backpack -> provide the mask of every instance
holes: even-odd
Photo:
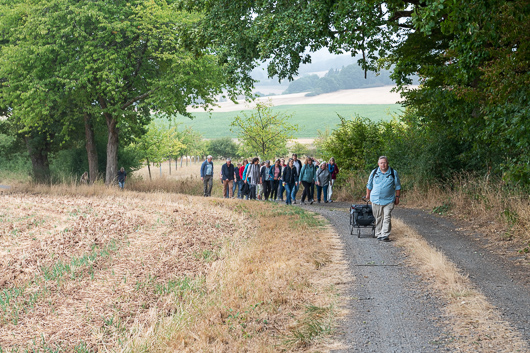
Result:
[[[395,176],[394,169],[390,167],[389,166],[390,171],[390,175],[395,181]],[[370,177],[377,171],[379,167],[377,167],[370,173]]]

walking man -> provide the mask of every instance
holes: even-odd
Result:
[[[297,158],[297,154],[295,153],[292,154],[293,164],[297,171],[297,175],[299,176],[302,168],[302,164],[300,160]],[[296,204],[296,195],[299,189],[299,183],[297,183],[294,188],[294,191],[292,195],[292,200],[293,204]]]
[[[372,202],[373,214],[376,220],[376,237],[381,241],[390,241],[389,237],[391,230],[391,214],[394,206],[399,204],[401,187],[399,178],[397,172],[388,166],[388,160],[386,156],[380,156],[378,162],[378,167],[371,172],[367,185],[366,198]]]
[[[227,198],[233,198],[233,188],[234,178],[235,174],[234,165],[231,164],[231,159],[227,158],[225,165],[224,163],[221,170],[223,186],[223,195]]]
[[[123,167],[121,167],[118,173],[117,180],[118,178],[118,182],[120,189],[124,190],[124,184],[126,180],[127,174]]]
[[[202,163],[200,171],[201,179],[203,181],[204,187],[204,196],[206,197],[210,197],[213,184],[213,176],[214,170],[213,172],[214,167],[213,162],[213,158],[211,155],[207,155],[207,160]]]

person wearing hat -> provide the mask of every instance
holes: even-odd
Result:
[[[234,178],[235,172],[234,165],[231,164],[231,159],[227,157],[226,163],[222,165],[221,174],[221,179],[223,183],[223,193],[224,197],[234,198],[233,197],[233,188]]]

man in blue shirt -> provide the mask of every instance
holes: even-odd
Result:
[[[376,235],[379,241],[390,241],[389,237],[391,229],[391,214],[394,206],[399,204],[400,193],[401,187],[399,178],[397,172],[391,168],[389,168],[388,161],[386,156],[380,156],[378,162],[378,167],[370,175],[367,185],[366,198],[372,202],[373,213],[376,220]]]
[[[211,195],[212,188],[213,184],[213,157],[210,155],[208,155],[206,160],[202,163],[200,171],[201,179],[203,181],[204,185],[204,196],[206,197],[210,197]]]

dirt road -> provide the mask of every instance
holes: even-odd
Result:
[[[354,280],[349,293],[349,314],[342,324],[340,340],[349,347],[335,352],[439,352],[452,350],[445,344],[453,339],[440,312],[443,303],[428,289],[426,284],[406,265],[402,250],[389,243],[379,242],[369,236],[369,230],[363,230],[364,236],[359,239],[349,232],[348,202],[302,206],[321,214],[328,219],[344,242],[347,261]],[[446,219],[417,210],[400,207],[394,211],[394,217],[400,218],[408,225],[413,227],[433,246],[444,252],[473,282],[500,311],[504,319],[520,332],[526,341],[530,341],[530,288],[525,268],[516,268],[510,263],[484,249],[484,245],[459,231],[459,227]]]

